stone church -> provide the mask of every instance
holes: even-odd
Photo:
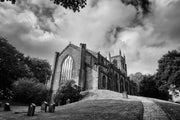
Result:
[[[121,56],[121,51],[119,51],[119,55],[113,56],[112,57],[109,53],[109,59],[105,58],[104,56],[100,54],[100,52],[97,53],[86,48],[86,44],[80,44],[80,47],[70,43],[69,44],[64,50],[63,49],[60,53],[58,52],[55,53],[55,58],[53,72],[52,77],[50,81],[49,86],[53,93],[54,94],[55,94],[59,87],[60,83],[67,80],[73,80],[83,89],[81,90],[102,89],[106,89],[114,91],[121,92],[125,91],[129,94],[135,95],[137,90],[137,88],[136,84],[129,80],[127,76],[127,69],[126,60],[125,56]]]

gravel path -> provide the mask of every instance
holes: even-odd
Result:
[[[142,101],[144,108],[143,120],[170,120],[167,116],[165,112],[155,103],[151,100],[144,98],[140,98],[141,102]]]

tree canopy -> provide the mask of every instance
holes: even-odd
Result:
[[[136,82],[137,87],[137,91],[139,95],[140,89],[140,82],[144,79],[144,75],[142,73],[138,72],[134,74],[130,74],[129,76],[130,80],[134,82],[135,84]]]
[[[158,87],[157,82],[155,78],[155,75],[144,75],[143,79],[140,83],[139,88],[140,86],[139,90],[140,88],[139,94],[142,96],[155,98],[167,100],[169,99],[168,91],[166,90],[160,90]]]
[[[144,75],[140,72],[138,72],[134,74],[130,74],[129,76],[131,81],[135,82],[138,86],[139,84],[143,79]]]
[[[172,50],[165,54],[159,59],[158,64],[158,68],[156,74],[152,75],[145,75],[143,79],[140,83],[140,95],[148,97],[153,97],[157,98],[164,99],[168,100],[169,98],[169,90],[173,91],[178,90],[180,90],[180,52],[176,51],[177,50]],[[173,85],[173,90],[171,90],[172,88]]]
[[[179,52],[175,50],[172,51],[169,51],[167,54],[163,55],[161,59],[158,62],[158,68],[157,72],[156,77],[158,84],[158,85],[160,88],[161,89],[168,89],[171,84],[177,85],[176,86],[178,89],[180,86],[180,52]]]
[[[69,98],[70,102],[74,102],[77,101],[82,97],[80,93],[81,89],[78,85],[76,85],[74,80],[68,80],[62,83],[61,84],[55,96],[54,101],[56,103],[62,102],[59,104],[63,105],[67,103],[66,102]]]
[[[24,55],[18,51],[17,51],[15,47],[14,47],[10,44],[3,38],[0,38],[0,67],[1,65],[0,70],[0,76],[2,84],[1,83],[2,87],[4,85],[8,85],[11,80],[16,79],[19,77],[25,77],[23,76],[27,77],[31,76],[31,74],[28,66],[25,65],[23,59],[24,61]]]
[[[158,95],[157,96],[158,92],[158,87],[157,89],[156,84],[155,80],[154,80],[152,75],[144,75],[143,79],[140,83],[140,95],[147,97],[157,97]]]
[[[67,9],[70,9],[74,11],[74,12],[78,11],[79,13],[80,9],[81,9],[85,7],[87,3],[86,4],[86,0],[49,0],[51,1],[55,4],[57,5],[61,5],[63,7]],[[0,2],[9,1],[13,2],[11,3],[14,4],[16,3],[16,0],[0,0]]]
[[[55,4],[57,5],[61,5],[63,7],[67,9],[70,9],[74,11],[74,12],[78,11],[78,12],[87,5],[87,0],[49,0],[51,1]],[[127,5],[131,5],[135,7],[139,12],[140,9],[138,8],[141,8],[143,12],[143,14],[146,14],[150,12],[150,8],[151,2],[148,0],[121,0],[122,2],[123,3]],[[0,2],[9,1],[13,2],[11,3],[14,4],[15,4],[16,0],[0,0]]]
[[[59,5],[60,5],[67,9],[68,8],[74,11],[74,12],[78,11],[79,12],[81,8],[84,8],[87,3],[86,4],[86,0],[50,0],[55,2],[53,3]]]
[[[29,67],[33,74],[33,78],[34,77],[39,81],[37,82],[45,83],[43,84],[47,83],[47,80],[49,80],[52,72],[51,70],[51,66],[50,65],[46,60],[42,60],[37,58],[31,58],[28,56],[29,57],[25,57],[25,62]]]
[[[34,78],[38,80],[38,82],[45,83],[50,78],[51,74],[51,67],[47,61],[35,58],[25,57],[23,53],[20,52],[14,47],[5,39],[1,37],[0,38],[0,78],[0,91],[3,96],[8,96],[7,94],[8,92],[11,88],[12,83],[20,78]]]

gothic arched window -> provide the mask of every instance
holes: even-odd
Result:
[[[118,76],[119,75],[115,74],[115,79],[114,83],[115,81],[115,85],[114,88],[115,86],[115,91],[118,91]]]
[[[61,75],[61,81],[64,81],[72,79],[73,64],[73,60],[71,56],[67,56],[64,60],[62,64]]]
[[[102,89],[105,89],[106,87],[106,78],[103,74],[102,81]]]
[[[111,81],[108,77],[107,89],[110,90],[111,90]]]

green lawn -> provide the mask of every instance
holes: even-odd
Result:
[[[168,102],[164,102],[156,100],[153,101],[162,108],[169,117],[173,120],[180,120],[180,104],[176,104]]]
[[[21,109],[22,112],[23,110],[24,112],[17,114],[14,113],[15,109],[18,110],[15,108],[12,108],[14,109],[10,112],[0,112],[0,119],[9,120],[142,120],[143,114],[143,106],[141,102],[137,101],[133,101],[113,100],[109,99],[107,100],[86,100],[75,103],[69,104],[64,106],[60,106],[56,107],[56,112],[54,113],[43,113],[38,110],[41,108],[37,108],[37,111],[35,116],[31,117],[26,116],[26,113],[24,113],[27,109],[25,108]]]

